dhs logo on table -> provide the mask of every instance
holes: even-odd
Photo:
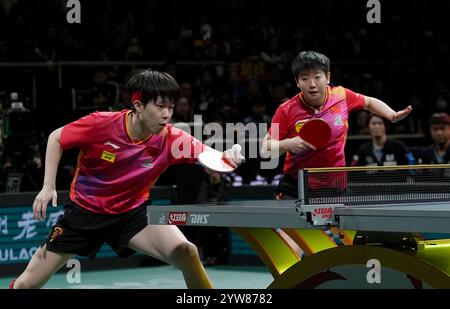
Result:
[[[190,217],[190,223],[193,224],[199,224],[204,225],[208,224],[208,219],[210,215],[208,214],[191,214]]]
[[[168,219],[168,224],[175,225],[184,225],[187,223],[188,213],[189,212],[169,212]]]

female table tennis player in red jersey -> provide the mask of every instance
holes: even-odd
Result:
[[[133,110],[125,110],[118,112],[95,112],[54,131],[49,137],[47,149],[44,185],[34,201],[33,210],[36,219],[45,220],[47,204],[51,201],[56,207],[57,194],[55,188],[56,170],[63,150],[73,147],[80,147],[79,161],[71,187],[69,200],[64,206],[64,212],[32,258],[24,272],[9,286],[13,288],[38,288],[44,285],[51,276],[70,259],[77,255],[93,258],[105,242],[121,257],[126,257],[137,251],[156,258],[178,267],[182,272],[188,288],[211,288],[211,283],[201,263],[196,246],[189,242],[175,225],[159,225],[151,226],[147,224],[146,209],[150,199],[149,192],[161,173],[171,164],[184,163],[196,163],[199,152],[212,150],[190,135],[168,124],[173,112],[174,103],[180,92],[178,84],[169,74],[147,70],[131,76],[128,87],[132,96]],[[234,151],[226,151],[228,161],[238,164],[241,157]]]
[[[262,154],[272,156],[287,153],[284,165],[284,178],[280,183],[281,193],[297,196],[297,174],[299,169],[308,168],[333,167],[345,167],[344,149],[347,136],[347,122],[350,111],[358,109],[364,109],[387,119],[392,122],[396,122],[406,117],[412,110],[411,105],[399,112],[394,111],[386,104],[378,99],[360,94],[354,92],[341,86],[330,87],[330,60],[325,55],[312,51],[304,51],[299,53],[292,63],[292,69],[297,86],[301,92],[279,106],[273,118],[271,127],[263,142]],[[319,149],[299,137],[299,132],[303,124],[307,121],[316,117],[326,121],[331,128],[332,133],[329,142]],[[283,192],[283,188],[288,188],[288,192]]]

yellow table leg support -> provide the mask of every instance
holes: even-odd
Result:
[[[396,270],[406,275],[410,275],[434,288],[450,288],[450,276],[437,267],[436,264],[427,262],[415,255],[404,251],[394,250],[377,246],[341,246],[339,247],[327,249],[305,258],[291,267],[271,283],[268,288],[291,288],[300,287],[305,280],[320,272],[326,271],[331,268],[344,265],[358,265],[365,268],[368,260],[372,259],[376,259],[382,262],[382,266]],[[438,256],[443,259],[449,257],[441,252]],[[361,278],[354,287],[358,287],[358,282],[362,282],[365,278]]]
[[[421,259],[431,264],[445,273],[450,276],[450,239],[426,240],[417,240],[417,252],[416,256]]]
[[[289,246],[285,239],[273,229],[269,228],[233,228],[231,229],[247,241],[247,242],[258,255],[269,270],[274,278],[278,278],[284,271],[299,261],[301,257],[299,255],[294,249]]]

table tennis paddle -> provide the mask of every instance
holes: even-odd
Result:
[[[210,170],[214,172],[223,172],[225,173],[234,171],[237,167],[235,164],[229,161],[224,157],[224,153],[219,151],[205,151],[199,154],[198,159],[201,165]],[[241,146],[236,144],[231,148],[240,155]],[[241,161],[243,158],[241,156]]]
[[[331,137],[332,133],[331,128],[327,122],[321,119],[315,118],[308,121],[304,123],[299,132],[300,138],[316,147],[317,149],[322,147],[326,145],[329,141]]]

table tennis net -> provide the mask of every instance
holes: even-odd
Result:
[[[305,169],[298,176],[303,178],[304,204],[322,204],[369,205],[384,203],[397,203],[450,201],[450,164],[444,165],[424,165],[377,167],[360,167]]]

